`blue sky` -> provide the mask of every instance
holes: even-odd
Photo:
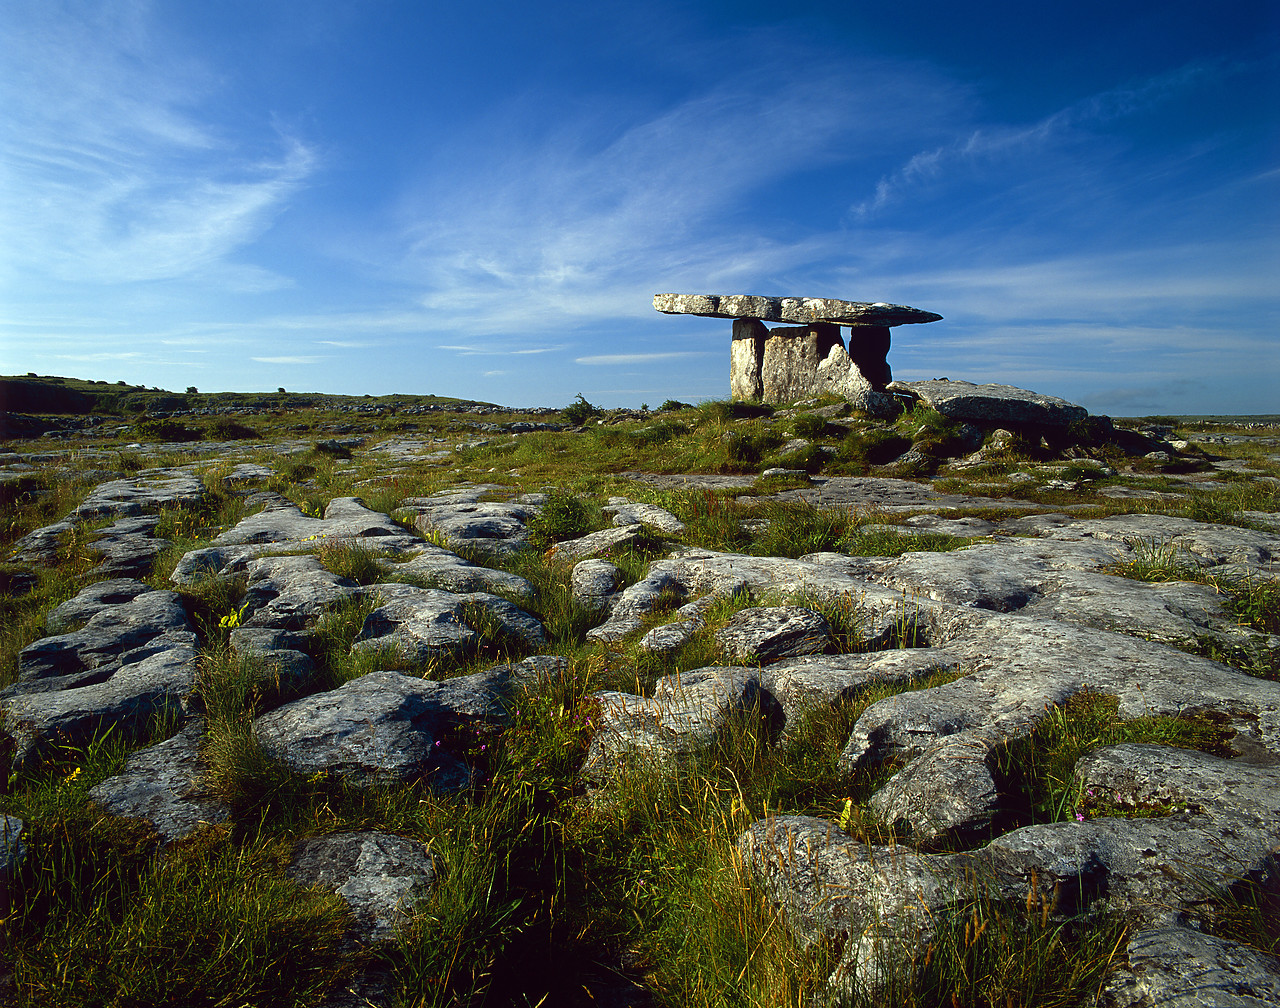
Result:
[[[61,3],[56,0],[8,0],[0,6],[0,104],[0,372],[62,374],[175,388],[441,394],[515,405],[565,405],[579,393],[604,406],[727,397],[729,322],[654,313],[650,297],[663,291],[815,296],[908,304],[944,315],[944,321],[894,329],[894,376],[1018,384],[1113,414],[1278,412],[1280,7],[1273,2],[895,2],[455,3],[358,0]]]

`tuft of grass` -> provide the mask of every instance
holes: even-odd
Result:
[[[1223,754],[1232,732],[1212,719],[1196,716],[1151,716],[1127,719],[1118,718],[1118,700],[1112,695],[1085,689],[1063,704],[1050,708],[1027,735],[1005,743],[993,754],[993,768],[1003,792],[1015,799],[1017,824],[1054,822],[1117,814],[1165,814],[1168,810],[1156,807],[1119,809],[1094,799],[1074,778],[1075,765],[1082,756],[1099,747],[1127,742],[1160,744]]]
[[[1128,932],[1125,920],[1115,916],[1100,919],[1064,918],[1056,911],[1056,892],[1042,892],[1035,883],[1024,905],[1014,905],[992,896],[982,879],[971,873],[967,887],[945,911],[934,916],[934,934],[922,953],[882,964],[882,989],[853,999],[857,1008],[889,1004],[912,1008],[933,1008],[944,1005],[960,1008],[1063,1008],[1093,1002],[1111,969]]]
[[[337,576],[346,578],[360,585],[373,585],[385,576],[378,562],[378,554],[361,538],[344,538],[326,541],[317,552],[317,557],[322,566]]]

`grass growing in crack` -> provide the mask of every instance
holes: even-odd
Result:
[[[1101,814],[1163,814],[1166,810],[1157,807],[1120,809],[1095,799],[1074,779],[1075,762],[1098,747],[1129,742],[1160,744],[1221,754],[1231,732],[1209,718],[1193,716],[1155,716],[1119,718],[1117,697],[1085,689],[1063,704],[1050,708],[1029,733],[995,750],[993,770],[1002,781],[1001,790],[1015,798],[1020,823],[1040,823],[1089,818]]]
[[[360,538],[345,538],[327,541],[320,547],[316,554],[322,566],[334,574],[365,586],[373,584],[385,577],[376,551]]]
[[[1210,586],[1222,596],[1226,609],[1236,620],[1238,625],[1269,636],[1280,633],[1280,582],[1268,577],[1234,574],[1223,575],[1184,559],[1176,544],[1154,539],[1136,539],[1129,542],[1132,552],[1130,558],[1109,568],[1109,573],[1146,582],[1189,581]],[[1216,637],[1202,637],[1190,651],[1264,679],[1280,680],[1280,651],[1258,639],[1249,646],[1229,642]]]
[[[854,999],[857,1008],[888,1004],[911,1008],[932,1008],[943,1005],[959,1008],[1064,1008],[1092,1002],[1113,966],[1127,932],[1125,921],[1117,916],[1100,920],[1066,919],[1055,913],[1054,894],[1042,892],[1034,883],[1024,906],[1016,905],[993,896],[978,877],[970,873],[966,889],[957,900],[933,918],[934,933],[924,949],[906,962],[886,962],[883,991]]]

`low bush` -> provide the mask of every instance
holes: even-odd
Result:
[[[562,412],[567,422],[576,425],[584,424],[590,418],[602,412],[585,398],[580,392],[574,402],[565,407]]]
[[[530,538],[535,545],[546,547],[562,541],[581,537],[597,528],[599,510],[594,504],[576,495],[557,488],[547,493],[546,499],[536,515],[529,520]]]

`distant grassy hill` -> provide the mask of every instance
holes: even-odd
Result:
[[[357,403],[373,406],[403,408],[431,405],[471,406],[492,404],[435,395],[399,394],[383,396],[356,396],[303,392],[176,392],[119,382],[113,383],[76,378],[28,374],[24,376],[0,376],[0,411],[43,415],[56,414],[111,414],[122,415],[152,412],[173,412],[197,409],[237,408],[264,409],[334,408]]]

